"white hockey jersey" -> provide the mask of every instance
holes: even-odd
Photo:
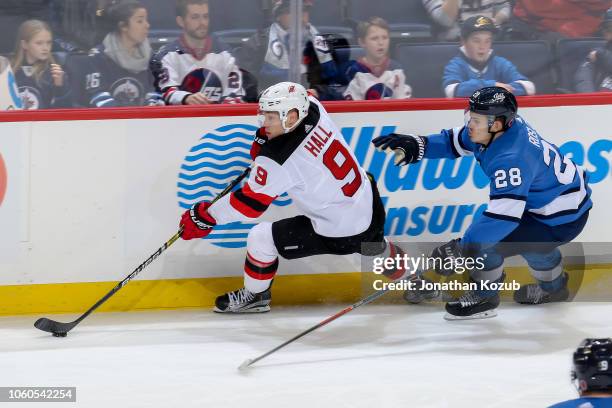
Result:
[[[242,102],[244,95],[242,76],[234,58],[229,52],[221,50],[221,46],[216,44],[215,40],[209,37],[203,50],[194,50],[189,48],[182,38],[161,48],[151,61],[151,69],[154,75],[157,91],[162,93],[166,105],[178,105],[183,104],[186,98],[193,93],[202,92],[212,103],[233,103]]]
[[[381,67],[371,67],[363,60],[350,62],[345,72],[348,81],[348,85],[343,95],[345,99],[350,100],[402,99],[410,98],[412,93],[412,88],[406,82],[406,77],[403,70],[399,64],[391,60],[387,60]]]
[[[222,198],[210,207],[209,212],[220,225],[237,221],[251,221],[261,215],[276,197],[286,192],[294,202],[300,213],[308,217],[312,222],[315,231],[322,236],[331,237],[342,237],[356,235],[366,230],[371,223],[373,208],[373,196],[371,184],[364,169],[360,167],[353,153],[349,148],[339,130],[321,104],[312,96],[308,115],[296,129],[291,132],[268,141],[262,147],[256,159],[248,181],[242,188]]]

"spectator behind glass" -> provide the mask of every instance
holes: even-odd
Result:
[[[348,86],[343,95],[345,99],[350,100],[402,99],[410,98],[412,90],[406,82],[405,75],[400,65],[389,58],[389,48],[390,42],[389,27],[386,21],[379,17],[373,17],[366,22],[359,23],[358,30],[359,45],[365,49],[365,56],[356,61],[351,61],[345,71],[348,82]]]
[[[422,0],[424,6],[433,20],[440,26],[440,31],[437,36],[439,40],[449,41],[453,41],[460,38],[461,30],[461,25],[469,18],[478,15],[482,15],[491,18],[496,26],[500,26],[510,18],[512,11],[511,2],[507,0]]]
[[[90,61],[85,87],[89,106],[94,107],[138,106],[161,104],[161,98],[154,91],[152,74],[148,71],[149,62],[152,51],[148,40],[149,24],[147,18],[147,11],[143,4],[136,0],[114,1],[107,10],[102,11],[112,30],[107,34],[101,45],[91,50],[89,55]]]
[[[590,92],[612,92],[612,7],[606,14],[602,26],[602,32],[606,43],[605,47],[592,50],[589,54],[586,61],[578,68],[575,78],[575,87],[576,91],[581,93]]]
[[[260,89],[264,89],[276,83],[288,80],[290,43],[289,32],[291,20],[290,7],[290,0],[280,0],[275,3],[272,12],[275,22],[268,28],[257,33],[246,42],[242,50],[241,60],[250,72],[258,73]],[[336,68],[325,40],[310,22],[310,11],[314,4],[313,0],[304,0],[302,17],[303,27],[303,44],[304,56],[301,68],[302,74],[306,74],[308,68],[316,67],[316,75],[309,75],[309,83],[314,89],[322,82],[330,78],[336,74]]]
[[[215,37],[209,35],[209,5],[207,0],[178,0],[176,22],[183,30],[182,36],[175,41],[162,47],[155,55],[151,61],[151,69],[154,73],[156,89],[162,93],[165,103],[169,105],[193,105],[219,103],[238,103],[243,102],[244,94],[242,73],[236,63],[235,58],[227,51],[223,51],[226,47]]]
[[[541,39],[551,41],[555,41],[561,38],[570,38],[587,37],[595,35],[602,20],[602,16],[611,5],[610,0],[557,0],[553,1],[533,0],[517,0],[514,9],[514,14],[511,21],[512,33],[512,38],[518,40],[528,40]]]
[[[48,24],[39,20],[28,20],[21,24],[18,31],[15,50],[15,55],[12,61],[12,66],[24,109],[40,109],[64,107],[70,106],[70,91],[65,73],[60,65],[56,63],[51,52],[52,46],[52,34]]]
[[[518,96],[535,94],[535,85],[524,76],[517,69],[509,60],[495,55],[492,48],[493,37],[497,30],[494,23],[490,18],[482,16],[468,18],[462,27],[462,45],[459,50],[459,55],[451,59],[445,68],[443,76],[443,90],[448,98],[459,97],[467,97],[471,95],[477,90],[484,87],[497,86],[504,88]]]

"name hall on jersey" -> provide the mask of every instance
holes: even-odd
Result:
[[[312,154],[316,159],[324,147],[326,142],[332,137],[332,131],[327,131],[318,124],[317,128],[310,137],[308,141],[305,143],[304,148]],[[321,136],[318,132],[319,131],[325,136]]]

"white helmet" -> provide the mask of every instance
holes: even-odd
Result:
[[[286,133],[298,124],[307,116],[310,103],[306,89],[301,84],[290,82],[281,82],[266,89],[261,95],[259,99],[259,113],[258,117],[260,126],[263,126],[264,120],[263,112],[278,112],[282,126]],[[294,109],[298,111],[298,122],[291,128],[286,128],[286,121],[288,113]]]

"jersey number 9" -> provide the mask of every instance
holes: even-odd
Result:
[[[350,173],[354,173],[354,178],[348,183],[343,185],[342,190],[345,196],[352,197],[357,191],[361,185],[362,179],[359,168],[346,148],[338,140],[334,140],[326,151],[323,156],[323,163],[331,172],[336,179],[340,181],[344,180]],[[339,165],[336,159],[340,157],[342,161]]]

